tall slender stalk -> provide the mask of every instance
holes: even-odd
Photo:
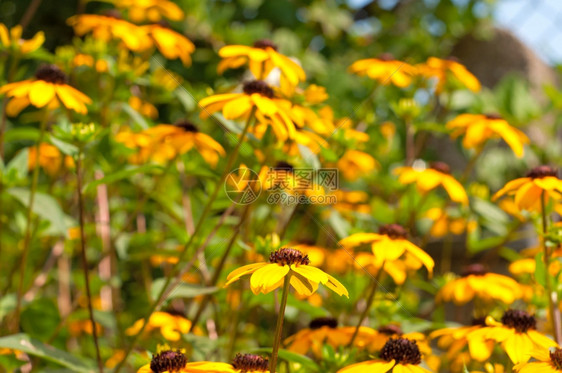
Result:
[[[185,258],[188,251],[201,229],[205,221],[211,210],[213,203],[216,199],[228,174],[231,170],[238,156],[239,151],[244,140],[255,118],[254,114],[256,109],[255,106],[250,113],[243,130],[238,139],[236,146],[230,154],[222,174],[206,204],[193,233],[189,238],[178,258],[178,261],[174,267],[171,274],[166,278],[165,282],[156,299],[151,305],[147,314],[144,319],[145,321],[149,319],[152,314],[161,304],[164,300],[171,282],[178,272],[182,263]],[[123,358],[115,368],[113,373],[118,373],[123,367],[128,357],[138,341],[144,330],[148,322],[144,322],[140,330],[133,338],[130,344],[126,349]]]
[[[84,204],[82,190],[82,152],[79,151],[76,162],[77,191],[80,234],[81,255],[87,300],[88,309],[90,322],[91,322],[93,338],[96,351],[96,355],[99,371],[101,373],[103,373],[103,363],[100,352],[98,338],[92,305],[92,301],[88,270],[88,263],[86,253],[86,243],[84,225],[85,227],[84,210]]]
[[[348,344],[348,348],[352,346],[359,332],[360,328],[367,316],[370,310],[375,299],[376,294],[378,289],[384,266],[384,261],[381,266],[378,270],[373,282],[371,291],[368,297],[366,306],[360,317],[353,334]]]
[[[22,302],[24,291],[24,286],[25,276],[31,241],[32,231],[32,226],[33,208],[38,181],[40,167],[39,163],[40,155],[40,146],[43,141],[45,135],[48,118],[48,111],[45,110],[43,119],[40,124],[40,131],[35,154],[34,165],[27,209],[26,214],[26,222],[20,267],[20,273],[18,285],[17,298],[13,326],[16,331],[19,326]]]
[[[277,323],[274,337],[274,341],[270,363],[270,373],[275,373],[277,368],[278,352],[282,336],[284,317],[288,296],[290,280],[291,276],[291,271],[285,276],[283,288],[281,301],[278,316]]]
[[[558,302],[554,300],[557,299],[556,295],[553,291],[551,277],[549,272],[550,258],[550,253],[546,243],[546,236],[548,228],[547,224],[546,201],[545,191],[543,189],[541,196],[542,232],[543,230],[543,259],[545,267],[545,277],[546,289],[549,305],[552,326],[556,340],[558,344],[562,343],[562,323],[560,311],[558,307]]]

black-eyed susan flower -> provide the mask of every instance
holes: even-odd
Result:
[[[284,340],[287,350],[304,355],[311,351],[316,357],[320,357],[322,352],[322,345],[327,344],[336,349],[341,346],[346,346],[350,341],[356,328],[354,327],[339,327],[337,319],[329,317],[323,317],[314,319],[310,322],[309,327],[301,330]],[[361,327],[354,341],[354,345],[360,347],[365,346],[368,342],[368,338],[370,337],[369,328]]]
[[[337,167],[343,175],[345,179],[352,181],[356,180],[360,177],[372,172],[380,167],[380,164],[370,155],[364,152],[352,149],[348,149],[337,162]]]
[[[426,357],[431,354],[431,348],[426,337],[423,333],[417,332],[403,333],[403,332],[399,324],[389,324],[380,326],[376,329],[370,329],[370,333],[365,330],[365,346],[368,351],[372,353],[380,351],[390,339],[397,338],[405,338],[409,340],[414,341],[417,343],[421,353]]]
[[[226,119],[247,119],[255,107],[255,115],[258,122],[270,124],[277,138],[283,141],[294,137],[295,129],[294,124],[284,108],[274,97],[274,91],[268,84],[260,80],[255,80],[244,83],[242,93],[234,93],[220,94],[204,98],[199,102],[203,109],[200,116],[204,119],[211,114],[220,110]]]
[[[446,209],[435,207],[425,212],[424,217],[426,217],[433,221],[429,233],[433,237],[443,237],[449,234],[461,235],[466,230],[470,231],[475,229],[473,221],[468,222],[463,216],[455,216],[449,213]]]
[[[538,361],[527,362],[518,364],[513,368],[519,373],[558,373],[562,371],[562,349],[557,347],[548,349],[544,348],[535,349],[531,355]]]
[[[177,315],[166,312],[157,311],[152,314],[149,319],[148,324],[144,329],[144,333],[147,334],[154,330],[159,330],[163,338],[171,342],[178,341],[181,337],[181,335],[189,332],[192,325],[191,321],[180,315]],[[139,319],[130,327],[124,332],[128,335],[136,335],[143,327],[145,320],[143,319]]]
[[[10,50],[19,54],[24,55],[31,53],[39,49],[44,42],[45,38],[43,31],[37,32],[31,39],[27,40],[22,39],[22,25],[17,25],[8,30],[8,28],[2,23],[0,23],[0,50]]]
[[[382,373],[390,372],[397,373],[426,373],[432,372],[420,366],[422,362],[422,354],[416,342],[405,338],[388,339],[380,353],[380,359],[367,361],[354,364],[339,370],[338,373],[361,373],[365,372]]]
[[[551,200],[558,201],[562,200],[562,181],[557,176],[557,171],[553,168],[549,166],[543,165],[534,168],[527,173],[526,177],[516,179],[509,182],[492,197],[493,202],[504,195],[515,195],[514,202],[520,210],[541,211],[541,198],[544,196],[546,204]]]
[[[379,227],[379,233],[356,233],[338,242],[344,247],[356,247],[364,245],[371,245],[371,249],[373,253],[374,264],[378,269],[385,263],[391,263],[404,255],[424,265],[427,269],[430,275],[433,273],[434,263],[433,259],[425,252],[420,248],[407,240],[407,231],[401,226],[397,224],[390,224]]]
[[[425,63],[416,65],[417,72],[421,75],[430,78],[436,78],[437,80],[436,93],[440,94],[443,90],[450,76],[457,80],[468,89],[474,92],[478,92],[481,88],[481,85],[477,78],[463,65],[454,58],[445,59],[441,59],[434,57],[430,57]]]
[[[55,176],[63,167],[70,168],[74,167],[74,162],[71,156],[63,156],[63,155],[58,148],[47,143],[42,143],[37,146],[29,147],[28,160],[28,169],[32,170],[36,167],[37,151],[39,149],[39,166],[44,169],[49,176]]]
[[[290,275],[290,283],[297,293],[306,296],[313,294],[318,288],[318,284],[323,284],[340,296],[344,295],[348,298],[348,293],[345,287],[337,280],[333,277],[319,269],[309,265],[310,261],[308,256],[297,250],[289,248],[283,248],[271,253],[268,263],[264,262],[247,265],[239,268],[228,275],[225,287],[240,279],[243,276],[251,274],[250,282],[251,288],[254,294],[263,293],[268,293],[282,286],[285,277]]]
[[[152,119],[158,118],[158,110],[154,105],[149,102],[145,101],[138,97],[133,95],[129,98],[128,103],[132,108],[141,114]]]
[[[450,167],[442,162],[433,162],[429,168],[400,167],[394,170],[395,174],[399,175],[399,182],[403,184],[408,184],[415,183],[420,193],[424,194],[441,185],[447,192],[449,196],[453,201],[468,205],[468,197],[464,188],[450,173]]]
[[[219,362],[209,362],[205,361],[197,362],[188,362],[187,356],[180,350],[163,350],[153,356],[150,363],[143,366],[136,373],[233,373],[238,371],[233,370],[230,364]]]
[[[502,138],[511,148],[517,157],[521,158],[524,153],[524,145],[529,143],[528,137],[521,131],[513,127],[504,119],[497,115],[465,114],[461,114],[446,124],[446,127],[452,131],[451,136],[454,139],[464,134],[462,145],[466,148],[480,150],[488,139]]]
[[[512,278],[499,274],[487,272],[484,266],[480,264],[472,264],[465,268],[460,278],[447,282],[439,292],[436,297],[436,301],[451,301],[458,305],[464,304],[476,297],[482,301],[489,302],[497,300],[507,304],[511,304],[516,300],[522,297],[522,290],[520,284]]]
[[[331,249],[311,244],[303,243],[294,243],[289,246],[300,251],[307,255],[309,258],[311,265],[321,268],[330,273],[345,274],[347,270],[351,267],[353,261],[352,256],[349,252],[344,249]]]
[[[503,315],[500,322],[495,321],[492,317],[488,316],[486,320],[487,327],[472,332],[467,335],[469,342],[469,346],[472,351],[477,351],[483,348],[486,349],[484,345],[487,340],[493,340],[500,344],[511,360],[515,364],[527,362],[531,358],[531,354],[534,350],[542,348],[546,349],[557,346],[556,342],[536,330],[536,320],[534,316],[524,311],[520,310],[509,309]]]
[[[366,192],[360,191],[355,191],[337,190],[332,193],[336,198],[337,202],[332,206],[337,210],[343,213],[358,212],[356,213],[368,214],[371,212],[371,208],[369,204],[369,196]]]
[[[391,84],[401,88],[406,87],[411,84],[412,78],[415,74],[416,70],[413,66],[405,62],[394,59],[392,55],[388,54],[384,54],[377,58],[372,58],[359,60],[353,63],[349,68],[350,72],[360,75],[366,75],[370,78],[377,81],[381,84],[386,85]]]
[[[36,73],[35,78],[5,85],[0,88],[0,94],[6,94],[6,96],[11,98],[6,106],[6,111],[9,116],[16,116],[27,106],[32,105],[38,108],[46,107],[50,109],[57,108],[61,104],[68,109],[73,110],[81,114],[87,114],[87,109],[86,105],[92,102],[90,98],[66,83],[67,77],[56,65],[46,65],[39,68]]]
[[[300,82],[304,81],[306,77],[304,70],[295,62],[288,57],[278,52],[275,44],[268,40],[260,40],[255,42],[253,46],[236,45],[224,46],[219,51],[219,56],[224,59],[219,63],[217,70],[220,75],[227,69],[240,67],[248,63],[250,70],[256,79],[261,80],[265,79],[273,69],[277,67],[281,72],[281,87],[288,84],[290,87],[294,87]]]
[[[162,55],[170,60],[178,58],[182,61],[183,65],[187,66],[191,65],[191,55],[195,50],[195,46],[189,39],[167,27],[157,24],[153,25],[141,26],[147,30],[147,34],[153,39],[154,43]]]
[[[112,0],[113,4],[118,8],[127,10],[129,18],[134,22],[142,22],[145,20],[152,22],[159,22],[163,17],[173,21],[179,21],[183,19],[184,13],[178,5],[171,1],[167,0],[144,0],[140,1],[136,0]]]

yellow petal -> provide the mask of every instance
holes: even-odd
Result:
[[[269,263],[260,262],[262,263],[256,263],[244,266],[237,269],[231,272],[227,277],[227,282],[225,285],[225,287],[241,278],[239,277],[253,273],[260,268],[265,266]]]
[[[287,266],[284,266],[276,264],[267,264],[253,273],[250,280],[251,288],[254,294],[257,294],[261,292],[265,294],[275,289],[278,285],[288,273],[291,267]]]
[[[39,80],[34,83],[33,87],[29,93],[29,99],[32,104],[37,107],[41,108],[51,101],[55,95],[55,89],[53,84]]]

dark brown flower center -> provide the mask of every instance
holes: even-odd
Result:
[[[382,61],[390,61],[394,60],[394,56],[390,53],[381,53],[383,54],[379,55],[378,59]]]
[[[150,369],[155,373],[161,373],[167,371],[171,373],[174,372],[180,372],[185,366],[187,362],[187,358],[184,354],[179,351],[167,350],[153,356],[150,365]]]
[[[486,274],[487,272],[486,267],[483,265],[478,263],[474,263],[464,267],[462,272],[461,273],[461,277],[466,277],[470,275],[482,276]]]
[[[38,80],[42,80],[50,83],[57,84],[65,84],[67,80],[66,74],[59,69],[56,65],[52,64],[48,65],[44,65],[39,68],[36,73],[35,76]]]
[[[259,371],[267,371],[269,368],[269,363],[268,359],[258,355],[250,354],[237,354],[233,360],[232,365],[235,369],[242,371],[240,372]]]
[[[562,370],[562,349],[558,348],[555,348],[555,350],[550,352],[550,358],[552,362],[552,363],[556,368],[558,370]]]
[[[486,317],[480,317],[478,318],[473,318],[472,321],[471,325],[474,326],[486,326]]]
[[[407,236],[407,232],[405,228],[398,224],[386,224],[388,225],[384,225],[379,228],[379,234],[387,235],[389,237],[393,239],[401,238],[405,239]]]
[[[259,80],[254,80],[252,81],[248,81],[243,84],[243,92],[249,95],[256,93],[268,98],[273,98],[274,92],[272,88],[268,84],[263,81]]]
[[[505,325],[516,330],[516,331],[524,333],[531,329],[536,329],[536,321],[535,317],[522,310],[516,310],[510,309],[505,312],[500,321]]]
[[[399,325],[391,324],[387,324],[389,325],[382,326],[378,328],[378,332],[389,336],[396,335],[401,335],[403,334],[402,330]]]
[[[489,113],[484,116],[488,119],[493,120],[503,119],[501,115],[497,113]]]
[[[182,129],[187,132],[191,132],[195,133],[199,132],[199,131],[195,124],[187,120],[181,120],[177,122],[174,125]]]
[[[529,171],[526,176],[533,179],[540,178],[549,177],[557,177],[557,170],[552,167],[546,165],[542,165],[537,167],[536,167]]]
[[[322,327],[326,326],[333,329],[337,328],[338,324],[338,323],[337,319],[330,317],[319,317],[321,318],[316,318],[312,320],[309,324],[309,328],[312,329],[318,329]]]
[[[390,338],[381,350],[380,356],[383,360],[388,361],[394,360],[398,364],[412,364],[417,365],[421,363],[421,354],[416,341],[410,340],[403,338]]]
[[[253,46],[256,48],[265,49],[269,47],[277,51],[278,49],[277,45],[272,42],[271,40],[263,39],[262,40],[258,40],[253,43]]]
[[[285,170],[293,172],[294,168],[290,163],[284,161],[280,161],[272,168],[275,170]]]
[[[269,259],[271,263],[276,263],[282,265],[293,265],[291,264],[308,265],[310,262],[309,257],[298,250],[290,248],[283,248],[271,253]]]
[[[430,164],[430,168],[445,174],[450,174],[450,168],[446,163],[442,162],[433,162]]]

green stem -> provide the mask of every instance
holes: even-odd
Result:
[[[178,271],[185,257],[195,238],[199,233],[207,217],[211,210],[213,203],[216,199],[228,174],[231,170],[236,160],[241,146],[254,120],[254,115],[256,108],[254,107],[251,112],[235,147],[229,157],[223,172],[212,194],[206,204],[193,233],[189,238],[179,256],[178,261],[175,265],[171,273],[167,278],[155,301],[151,305],[147,314],[144,320],[148,320],[152,314],[161,304],[164,300],[165,296],[168,292],[168,287]],[[148,323],[144,322],[138,333],[134,336],[132,341],[125,351],[124,357],[118,365],[114,368],[114,373],[118,373],[123,367],[128,357],[138,341]]]
[[[348,344],[348,348],[352,346],[359,332],[361,326],[368,315],[374,301],[383,271],[384,267],[384,261],[381,266],[378,270],[373,283],[371,291],[368,297],[366,306],[360,317],[351,339]]]
[[[548,300],[553,331],[558,344],[562,343],[562,327],[560,311],[557,306],[557,302],[554,301],[553,297],[557,298],[553,292],[551,278],[549,271],[550,259],[550,254],[546,242],[547,228],[546,199],[545,192],[543,189],[541,196],[542,232],[543,230],[543,257],[545,268],[546,289]]]
[[[92,305],[92,301],[88,271],[88,263],[86,253],[86,249],[85,232],[84,228],[85,224],[84,213],[84,204],[82,190],[82,152],[79,151],[76,162],[77,193],[78,199],[79,226],[80,230],[80,235],[81,257],[83,269],[89,317],[92,327],[93,338],[96,351],[96,355],[99,371],[101,373],[103,373],[103,363],[100,352],[98,338]]]
[[[290,272],[285,276],[283,288],[282,293],[282,297],[280,305],[273,345],[271,358],[270,363],[270,373],[274,373],[276,372],[278,356],[278,352],[280,345],[282,334],[284,318],[285,311],[288,297],[291,272]]]
[[[40,166],[39,162],[40,158],[40,146],[43,141],[45,135],[48,118],[48,111],[45,111],[44,117],[40,124],[40,131],[35,154],[35,161],[27,209],[26,214],[26,225],[22,252],[22,256],[20,264],[20,272],[14,320],[13,325],[14,330],[18,329],[24,290],[24,285],[25,275],[31,240],[32,230],[32,212],[38,181]]]
[[[466,166],[459,181],[463,183],[468,179],[479,157],[482,153],[484,149],[484,148],[483,144],[472,156]]]

